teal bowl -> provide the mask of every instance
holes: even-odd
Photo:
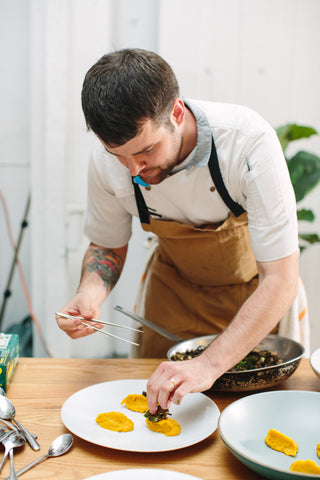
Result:
[[[247,396],[231,404],[221,413],[218,424],[218,430],[220,437],[230,451],[236,458],[250,469],[267,478],[278,480],[290,480],[315,478],[320,479],[319,475],[290,472],[290,465],[297,460],[314,460],[320,468],[320,459],[317,455],[316,448],[320,441],[320,393],[307,391],[282,391],[277,391],[258,393]],[[295,440],[299,447],[296,457],[291,457],[268,447],[264,440],[270,428],[275,429]]]

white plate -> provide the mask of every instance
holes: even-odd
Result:
[[[311,354],[310,359],[310,364],[313,370],[319,378],[320,376],[320,348],[318,348]]]
[[[129,470],[120,470],[103,473],[86,479],[84,480],[151,480],[201,480],[197,477],[192,476],[179,472],[160,469],[131,469]]]
[[[131,379],[107,382],[93,385],[85,388],[75,393],[64,402],[61,411],[61,418],[66,427],[73,433],[83,439],[95,444],[121,450],[143,452],[156,452],[180,449],[197,443],[211,435],[216,429],[220,412],[215,403],[206,395],[199,393],[188,394],[183,400],[180,406],[172,405],[170,409],[172,416],[181,426],[181,432],[178,436],[168,437],[162,434],[150,431],[146,425],[144,415],[127,409],[121,402],[128,394],[141,394],[146,388],[147,380],[135,380]],[[134,422],[134,429],[130,432],[114,432],[100,427],[95,421],[96,415],[109,411],[118,411],[124,413]]]
[[[319,475],[304,474],[289,471],[291,463],[299,459],[304,460],[309,459],[314,460],[319,467],[320,460],[316,453],[316,447],[320,442],[320,393],[305,391],[272,391],[247,396],[229,405],[222,413],[219,420],[218,429],[220,436],[228,448],[240,461],[253,470],[268,478],[280,480],[285,479],[293,480],[311,478],[320,478]],[[299,449],[296,457],[291,457],[270,448],[266,445],[264,440],[270,428],[274,428],[292,438],[298,443]]]

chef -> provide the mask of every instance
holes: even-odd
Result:
[[[176,77],[167,62],[155,53],[138,49],[127,49],[107,54],[91,67],[85,78],[82,93],[82,105],[87,126],[97,135],[97,145],[90,162],[88,180],[88,202],[85,231],[91,242],[84,257],[80,285],[75,295],[61,311],[87,318],[98,318],[101,305],[117,282],[124,264],[131,234],[132,216],[139,216],[143,229],[156,235],[158,244],[151,261],[145,295],[144,315],[148,319],[185,339],[208,334],[219,334],[215,340],[199,357],[184,362],[162,362],[149,380],[147,390],[149,408],[154,413],[158,402],[165,409],[173,402],[179,404],[187,393],[207,390],[219,376],[239,361],[270,332],[276,332],[278,323],[295,299],[298,282],[298,240],[295,198],[282,150],[273,128],[255,112],[243,106],[187,99],[181,98]],[[141,357],[165,357],[171,343],[148,329],[144,329]],[[73,339],[93,333],[79,321],[57,317],[58,325]],[[98,329],[102,325],[92,322]]]

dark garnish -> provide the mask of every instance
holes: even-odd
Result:
[[[158,422],[167,418],[170,414],[168,409],[162,409],[158,404],[157,410],[155,414],[151,414],[149,409],[144,415],[148,420],[154,422]]]
[[[151,414],[149,409],[148,411],[144,413],[144,417],[145,417],[150,421],[154,422],[158,422],[167,418],[170,414],[168,409],[162,409],[158,403],[156,414]],[[142,395],[147,396],[145,390],[144,392],[143,390]]]
[[[171,356],[171,360],[177,361],[188,360],[193,358],[199,355],[207,348],[201,345],[195,349],[186,350],[185,352],[177,352]]]
[[[277,365],[284,361],[274,352],[266,349],[261,349],[256,347],[245,357],[241,361],[227,372],[235,372],[248,370]],[[204,351],[206,347],[200,346],[196,349],[192,350],[188,350],[184,352],[177,352],[171,356],[171,360],[175,361],[179,361],[186,360],[193,358],[199,355]]]

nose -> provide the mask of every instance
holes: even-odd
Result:
[[[127,167],[129,170],[131,176],[134,177],[138,175],[139,175],[140,171],[146,166],[146,162],[136,157],[132,156],[127,158]]]

